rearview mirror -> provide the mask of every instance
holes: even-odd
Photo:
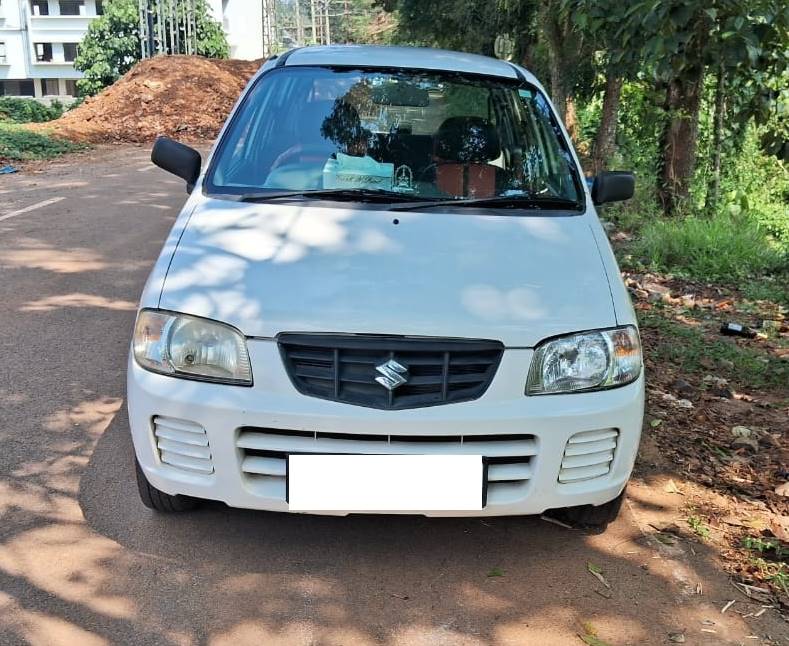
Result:
[[[596,176],[593,183],[591,191],[592,199],[595,205],[600,205],[606,203],[626,200],[632,198],[634,194],[635,179],[633,173],[628,171],[603,171]]]
[[[403,82],[392,82],[372,87],[372,100],[374,104],[379,105],[395,106],[418,107],[426,107],[430,104],[429,94],[427,90],[411,83]]]
[[[201,156],[199,152],[190,147],[175,141],[167,137],[158,137],[154,144],[151,155],[151,161],[157,166],[187,181],[187,189],[190,193],[200,174],[201,166]]]

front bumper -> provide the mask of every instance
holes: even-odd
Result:
[[[280,458],[289,452],[414,453],[479,453],[507,463],[498,466],[499,481],[488,483],[488,503],[482,511],[457,512],[435,511],[419,512],[429,516],[481,516],[538,514],[548,509],[609,502],[622,491],[631,473],[640,438],[644,403],[643,376],[629,386],[600,392],[528,397],[523,392],[532,350],[507,349],[495,377],[485,395],[474,401],[418,409],[383,411],[313,398],[298,393],[287,376],[275,341],[253,340],[248,345],[256,383],[250,388],[189,381],[146,372],[130,358],[128,374],[129,419],[137,458],[150,484],[165,492],[221,501],[233,507],[288,512]],[[559,482],[568,441],[578,434],[591,439],[615,436],[614,456],[606,473],[594,477],[595,469],[587,467],[590,478],[571,482]],[[154,428],[158,418],[175,437],[201,437],[195,453],[202,461],[181,460],[186,467],[162,461],[161,428]]]

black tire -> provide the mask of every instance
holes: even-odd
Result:
[[[562,510],[562,514],[567,521],[574,525],[587,527],[601,530],[605,530],[609,523],[613,522],[618,517],[625,495],[625,489],[616,498],[602,505],[597,506],[587,505],[567,508]]]
[[[189,511],[198,506],[200,501],[198,499],[183,495],[171,495],[161,491],[150,484],[144,474],[144,472],[135,458],[136,476],[139,494],[142,501],[145,506],[155,511],[163,513],[172,513]]]

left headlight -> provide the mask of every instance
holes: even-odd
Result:
[[[628,384],[636,380],[640,374],[642,366],[641,347],[637,330],[633,325],[619,328],[579,333],[548,340],[540,344],[535,351],[527,379],[526,394],[532,395],[564,393],[604,389]]]
[[[136,361],[141,367],[154,372],[178,377],[238,385],[252,385],[252,373],[245,339],[239,331],[232,327],[221,323],[187,315],[154,310],[142,310],[137,319],[133,341],[133,353]]]

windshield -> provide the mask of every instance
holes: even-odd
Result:
[[[447,72],[418,72],[295,67],[283,68],[263,76],[248,94],[221,141],[205,181],[208,193],[241,195],[329,189],[359,192],[360,200],[372,191],[409,196],[416,200],[513,197],[581,203],[582,194],[573,159],[543,95],[532,86],[484,77],[469,77]]]

